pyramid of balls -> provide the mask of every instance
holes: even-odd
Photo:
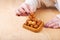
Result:
[[[38,32],[41,31],[44,25],[44,23],[40,20],[39,20],[35,17],[34,13],[31,13],[29,16],[29,17],[24,24],[23,27],[34,32]]]

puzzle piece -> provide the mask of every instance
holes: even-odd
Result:
[[[29,17],[24,24],[23,27],[34,32],[38,32],[41,31],[44,25],[44,23],[40,20],[39,20],[36,18],[35,17],[34,13],[31,13],[29,16]]]

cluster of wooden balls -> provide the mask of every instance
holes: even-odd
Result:
[[[29,20],[28,18],[24,24],[25,25],[30,26],[28,27],[38,28],[39,26],[42,22],[42,21],[37,19],[34,14],[35,13],[31,13],[29,16]]]

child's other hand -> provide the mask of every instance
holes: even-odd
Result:
[[[25,3],[21,4],[23,5],[19,5],[21,6],[17,9],[16,14],[18,16],[26,16],[30,13],[30,9],[31,10],[29,5]]]
[[[54,28],[60,28],[60,18],[56,17],[54,18],[50,21],[45,24],[45,27]]]

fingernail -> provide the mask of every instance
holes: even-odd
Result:
[[[46,25],[43,27],[48,28],[48,26]]]
[[[16,16],[20,16],[21,15],[17,13]]]
[[[31,13],[24,12],[28,15]]]

